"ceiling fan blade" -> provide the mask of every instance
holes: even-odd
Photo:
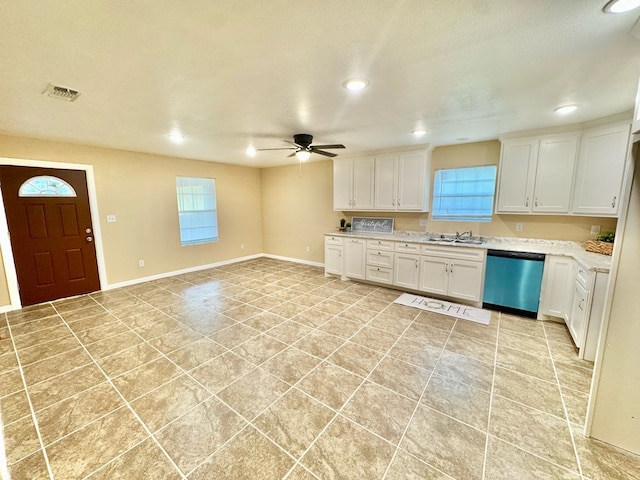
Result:
[[[287,156],[287,158],[292,157],[294,157],[295,156],[297,152],[294,152]]]
[[[342,149],[346,148],[344,145],[340,144],[331,144],[329,145],[314,145],[310,148],[315,148],[315,149],[319,148],[324,149]]]
[[[297,148],[293,147],[285,147],[283,148],[268,148],[256,149],[256,151],[265,151],[282,150],[293,150]]]
[[[335,157],[338,155],[333,153],[324,151],[323,150],[319,150],[314,147],[311,147],[311,152],[329,157]]]

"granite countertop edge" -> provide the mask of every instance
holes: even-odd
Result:
[[[483,240],[483,244],[476,244],[441,242],[428,239],[440,236],[440,233],[430,232],[397,231],[391,234],[368,232],[345,232],[339,231],[326,233],[325,235],[345,237],[395,241],[404,241],[423,244],[449,246],[455,248],[463,247],[501,250],[517,252],[542,253],[549,255],[566,256],[571,257],[590,271],[605,273],[609,273],[611,266],[611,256],[588,252],[584,248],[580,243],[571,241],[531,239],[512,237],[479,237]]]

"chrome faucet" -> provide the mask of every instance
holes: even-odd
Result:
[[[465,236],[470,239],[471,237],[472,239],[472,232],[471,230],[466,232],[460,233],[456,231],[456,236],[454,237],[458,240],[461,240],[465,238]]]

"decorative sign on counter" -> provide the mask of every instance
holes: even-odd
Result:
[[[352,232],[366,232],[385,233],[392,234],[394,226],[394,218],[359,217],[352,217]]]

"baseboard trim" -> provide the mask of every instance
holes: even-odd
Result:
[[[299,259],[291,257],[288,257],[270,254],[262,254],[261,257],[286,261],[312,266],[324,268],[324,263],[308,261],[308,260]]]

